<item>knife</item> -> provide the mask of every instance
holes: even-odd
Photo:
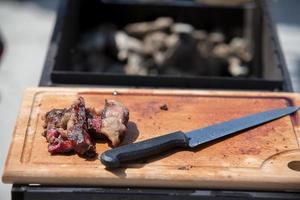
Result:
[[[240,118],[220,123],[214,125],[184,133],[185,132],[179,131],[161,136],[139,142],[122,146],[106,151],[101,155],[100,159],[102,163],[108,168],[116,168],[120,167],[122,163],[143,158],[160,153],[167,150],[178,147],[185,148],[193,148],[202,144],[221,138],[258,125],[271,121],[292,113],[296,112],[300,107],[287,107],[285,108],[271,110],[250,115]]]

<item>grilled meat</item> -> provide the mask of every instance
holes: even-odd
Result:
[[[47,128],[47,130],[54,128],[66,128],[67,122],[69,120],[70,116],[70,110],[68,109],[52,109],[52,110],[46,113],[45,118],[45,123],[44,128]]]
[[[121,123],[125,124],[125,126],[128,122],[129,118],[129,110],[120,102],[118,102],[114,100],[105,100],[105,107],[101,114],[102,118],[103,119],[111,117],[119,119]]]
[[[102,122],[101,116],[102,110],[97,110],[94,108],[87,108],[87,126],[89,131],[95,133],[100,133],[101,126]]]
[[[101,111],[93,109],[88,109],[88,121],[87,119],[88,128],[91,132],[95,133],[98,135],[105,135],[111,142],[113,146],[118,146],[120,143],[123,136],[127,130],[127,125],[129,118],[129,112],[127,108],[121,103],[114,100],[105,100],[105,108]]]
[[[70,109],[54,109],[47,113],[45,117],[45,123],[44,128],[46,128],[44,135],[49,143],[48,150],[51,154],[70,152],[74,151],[80,155],[84,155],[91,156],[95,155],[95,147],[89,134],[87,130],[86,117],[86,112],[84,100],[81,96],[73,104]]]
[[[116,146],[120,144],[121,139],[126,131],[127,129],[127,125],[129,118],[129,112],[127,108],[121,103],[113,100],[106,100],[105,103],[105,107],[101,114],[102,122],[100,133],[101,133],[108,137],[108,138],[112,143],[113,146]]]
[[[92,132],[98,135],[104,135],[111,141],[113,146],[119,145],[122,137],[126,131],[129,118],[129,111],[122,103],[112,100],[105,100],[105,108],[102,110],[97,110],[93,108],[86,108],[83,97],[79,97],[71,106],[70,108],[60,109],[53,109],[46,113],[44,126],[45,130],[43,134],[49,144],[48,146],[48,150],[51,154],[64,153],[74,151],[78,154],[88,156],[90,157],[95,155],[95,148],[91,136]]]
[[[86,112],[84,100],[82,97],[79,97],[77,101],[72,105],[71,114],[70,118],[67,123],[67,139],[74,142],[75,144],[74,148],[75,152],[81,155],[83,155],[87,152],[93,152],[95,149],[90,136],[88,132],[87,131],[86,116]]]

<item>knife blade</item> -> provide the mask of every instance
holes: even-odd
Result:
[[[185,133],[181,131],[179,131],[150,139],[139,142],[118,147],[104,152],[100,157],[101,162],[108,168],[115,168],[120,167],[122,163],[143,158],[160,153],[167,150],[178,147],[185,148],[193,148],[202,144],[245,130],[279,118],[288,115],[297,111],[300,107],[285,107],[287,108],[276,109],[257,113],[236,119],[220,123],[210,126],[190,131]]]

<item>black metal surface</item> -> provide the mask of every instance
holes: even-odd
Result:
[[[261,3],[261,8],[263,8],[264,12],[263,10],[264,17],[266,20],[266,25],[268,28],[272,33],[270,36],[273,45],[273,49],[272,49],[278,60],[278,64],[279,68],[280,69],[286,84],[284,84],[284,91],[294,91],[292,86],[292,82],[289,73],[284,56],[282,50],[279,40],[276,28],[272,18],[271,12],[270,10],[271,6],[269,6],[270,2],[265,0],[261,1],[258,2]]]
[[[46,57],[44,66],[39,85],[42,86],[48,86],[52,84],[52,82],[50,78],[51,74],[52,71],[56,61],[56,57],[58,53],[58,45],[60,44],[61,38],[61,33],[63,30],[64,24],[64,20],[57,20],[54,28],[53,32],[48,49],[47,55]],[[60,2],[57,14],[57,19],[64,19],[66,16],[66,8],[69,2],[67,1],[60,1]]]
[[[214,199],[223,200],[254,200],[252,199],[261,200],[295,200],[300,198],[300,194],[292,192],[277,192],[255,191],[238,191],[230,190],[226,191],[220,190],[205,190],[183,189],[178,189],[146,188],[133,188],[103,187],[86,187],[58,186],[38,186],[18,185],[14,185],[12,192],[12,200],[73,200],[82,199],[94,200],[98,199],[105,200],[115,200],[119,199],[138,200],[142,199],[145,200],[179,200],[183,199],[190,200],[216,200]]]
[[[239,78],[231,79],[233,78],[211,77],[175,77],[165,76],[161,77],[147,76],[140,76],[128,75],[120,77],[120,75],[112,75],[95,73],[81,72],[56,71],[55,71],[52,71],[51,76],[52,80],[54,83],[50,85],[69,84],[92,85],[123,86],[148,87],[162,87],[185,88],[196,88],[219,89],[233,89],[247,90],[286,91],[290,91],[284,86],[280,80],[267,80],[254,78],[250,79],[244,78]],[[42,79],[40,85],[45,86],[47,79]]]
[[[259,2],[255,7],[251,6],[245,7],[241,6],[229,7],[208,6],[201,4],[196,4],[189,2],[180,2],[175,4],[165,3],[149,3],[145,5],[142,3],[113,3],[101,4],[100,1],[86,1],[75,0],[71,1],[63,1],[53,35],[49,49],[47,59],[45,63],[43,75],[39,84],[43,86],[68,84],[93,85],[149,87],[196,88],[250,90],[285,91],[292,91],[291,83],[289,76],[286,72],[286,66],[277,40],[272,39],[275,33],[269,21],[269,14],[265,11],[264,4]],[[170,16],[177,20],[193,24],[197,28],[201,28],[207,30],[213,30],[216,28],[223,31],[229,38],[237,35],[241,36],[243,27],[246,22],[245,13],[249,11],[254,12],[252,22],[250,24],[253,34],[254,55],[252,71],[253,77],[244,78],[222,77],[213,77],[189,76],[185,77],[175,76],[135,76],[116,74],[109,74],[94,72],[72,71],[71,55],[79,39],[81,34],[103,23],[110,22],[120,27],[130,22],[142,20],[152,20],[159,16],[165,15]],[[264,65],[271,66],[275,70],[279,70],[281,74],[277,77],[268,77],[268,74],[264,74],[262,69]],[[272,52],[268,56],[264,56],[262,50],[264,46]],[[272,50],[270,46],[274,47],[276,51]],[[269,31],[262,31],[265,29]]]

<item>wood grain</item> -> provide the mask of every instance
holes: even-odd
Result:
[[[187,131],[240,117],[249,114],[276,108],[281,108],[291,105],[300,105],[300,98],[299,94],[285,93],[226,92],[222,91],[176,90],[116,89],[118,95],[112,95],[115,89],[67,88],[29,88],[25,93],[13,137],[2,178],[5,183],[69,184],[76,185],[144,186],[163,187],[177,187],[243,189],[283,190],[287,189],[300,190],[300,155],[299,144],[300,138],[299,119],[299,113],[282,118],[243,132],[227,139],[218,141],[192,150],[175,150],[135,163],[128,164],[126,168],[107,171],[98,159],[87,160],[74,154],[52,156],[48,153],[46,139],[41,135],[43,122],[41,116],[53,108],[61,108],[69,106],[77,96],[84,96],[87,106],[103,108],[105,99],[115,99],[124,103],[130,110],[129,130],[123,142],[125,144],[143,140],[179,130]],[[96,148],[99,155],[110,147],[106,140],[97,140]],[[168,111],[159,109],[162,104],[168,104]]]

